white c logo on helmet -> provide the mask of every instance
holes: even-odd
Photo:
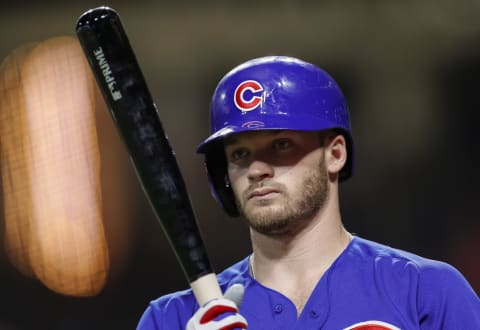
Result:
[[[255,109],[261,104],[262,100],[261,92],[263,91],[263,86],[258,82],[254,80],[248,80],[239,84],[235,90],[234,95],[234,102],[236,106],[239,110],[246,111],[250,111]],[[245,98],[245,94],[248,90],[251,94],[248,99]]]

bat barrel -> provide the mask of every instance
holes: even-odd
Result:
[[[124,106],[128,102],[144,102],[153,103],[153,101],[145,81],[119,17],[115,10],[108,7],[99,7],[88,11],[81,15],[76,24],[76,32],[82,46],[92,69],[99,84],[101,90],[108,104],[116,103],[120,102]]]
[[[156,107],[117,13],[112,8],[100,7],[86,12],[77,20],[76,29],[78,37],[121,136],[126,146],[139,179],[152,207],[170,242],[189,282],[193,281],[213,272],[199,231],[189,197],[174,154],[162,126]]]

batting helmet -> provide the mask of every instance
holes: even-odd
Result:
[[[348,155],[346,164],[340,173],[339,180],[345,180],[353,174],[353,144],[348,109],[343,93],[332,77],[321,69],[314,65],[295,58],[282,56],[270,56],[251,60],[239,65],[224,76],[217,86],[213,95],[210,107],[211,135],[199,145],[197,151],[205,155],[205,163],[212,192],[217,201],[229,215],[238,217],[239,213],[227,175],[227,165],[223,149],[223,138],[231,134],[247,131],[260,130],[286,130],[317,131],[331,129],[337,130],[345,136]]]

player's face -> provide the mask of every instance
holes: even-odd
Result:
[[[264,131],[239,133],[228,139],[225,144],[225,150],[228,163],[228,173],[231,185],[236,197],[237,206],[255,231],[268,235],[280,235],[291,234],[301,228],[312,219],[315,214],[322,208],[328,196],[328,175],[325,164],[324,149],[321,145],[320,137],[317,132],[284,131]]]

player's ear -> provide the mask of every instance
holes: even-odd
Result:
[[[328,173],[332,175],[338,175],[343,167],[345,166],[347,158],[347,152],[346,141],[344,136],[340,134],[334,134],[327,137],[324,144],[325,148],[325,163]]]

